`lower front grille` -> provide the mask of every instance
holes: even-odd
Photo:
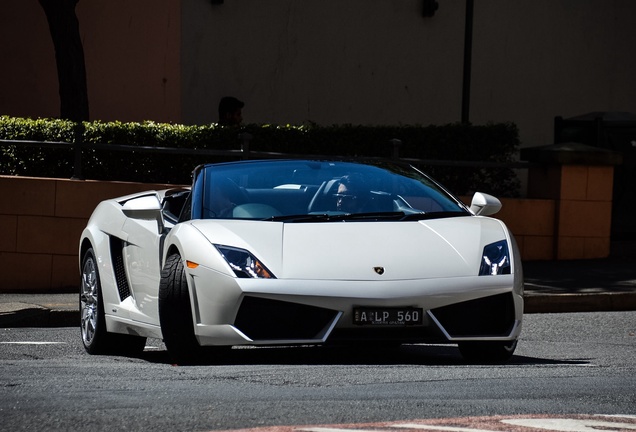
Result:
[[[512,330],[515,323],[514,301],[511,293],[506,293],[458,303],[430,310],[430,312],[444,329],[450,337],[475,337],[480,336],[485,337],[489,336],[496,337],[508,336]]]
[[[243,333],[254,341],[263,340],[284,340],[288,341],[299,340],[319,340],[323,339],[339,313],[334,310],[288,302],[247,296],[242,301],[234,325]]]

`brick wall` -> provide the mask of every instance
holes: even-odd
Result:
[[[622,156],[616,152],[575,143],[563,143],[542,147],[523,149],[521,153],[528,160],[535,163],[528,171],[528,197],[541,198],[555,200],[554,250],[553,258],[562,260],[603,258],[609,256],[612,217],[614,166],[622,164]]]
[[[154,185],[135,183],[87,181],[0,176],[0,292],[47,292],[75,290],[78,285],[79,272],[78,267],[78,244],[80,235],[96,205],[103,200],[145,190],[170,187],[166,185]]]
[[[493,216],[504,221],[514,235],[520,249],[522,260],[528,261],[535,260],[549,260],[555,258],[554,250],[555,242],[557,201],[549,199],[502,199],[502,210]]]

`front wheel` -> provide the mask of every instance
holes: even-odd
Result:
[[[83,345],[89,354],[137,354],[144,350],[146,338],[137,336],[120,334],[108,333],[106,327],[102,289],[94,251],[91,247],[85,253],[82,260],[82,269],[79,300],[80,314],[80,326]]]
[[[178,363],[189,363],[195,361],[201,354],[201,348],[194,334],[194,325],[189,292],[182,260],[180,254],[173,254],[168,257],[162,270],[159,291],[159,319],[164,342],[171,357]]]
[[[465,360],[474,363],[478,363],[495,364],[507,362],[512,357],[517,345],[517,341],[516,339],[512,341],[482,341],[460,342],[458,345],[460,352]]]

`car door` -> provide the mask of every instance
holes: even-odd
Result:
[[[145,203],[131,203],[128,207],[137,207],[132,210],[124,211],[128,217],[125,222],[122,229],[127,235],[123,248],[123,259],[130,286],[131,292],[135,307],[131,312],[131,319],[151,324],[159,324],[158,311],[158,291],[160,279],[162,246],[166,231],[158,197],[152,195],[152,199],[145,198]]]

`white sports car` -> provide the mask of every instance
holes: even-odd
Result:
[[[243,345],[325,344],[362,342],[376,344],[426,343],[456,343],[467,361],[501,362],[511,358],[520,333],[523,313],[523,278],[519,253],[511,233],[500,220],[487,217],[501,209],[498,199],[476,192],[469,209],[438,184],[415,168],[388,162],[355,163],[339,161],[273,160],[210,164],[194,169],[192,189],[151,191],[104,201],[97,206],[80,238],[81,305],[81,335],[88,353],[143,351],[146,337],[162,338],[174,361],[195,360],[204,348]]]

